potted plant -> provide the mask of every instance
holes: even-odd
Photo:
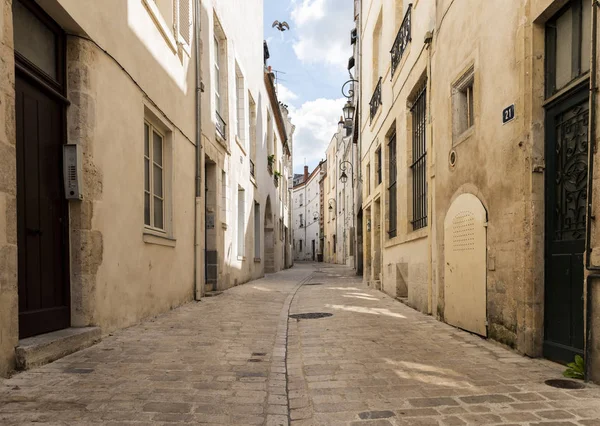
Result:
[[[267,168],[269,173],[272,174],[273,174],[273,165],[275,161],[275,155],[273,154],[267,156]]]
[[[274,171],[273,176],[274,174],[274,182],[276,187],[278,187],[279,178],[283,175],[278,171]]]

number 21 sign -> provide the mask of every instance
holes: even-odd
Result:
[[[515,115],[515,108],[514,103],[503,110],[502,115],[502,123],[505,124],[514,119]]]

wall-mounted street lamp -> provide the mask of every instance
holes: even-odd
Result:
[[[350,100],[348,100],[343,108],[343,115],[346,122],[347,124],[348,122],[352,123],[354,119],[355,110],[355,106],[352,104]]]
[[[347,173],[346,175],[346,170],[349,166],[350,170],[350,175],[353,176],[352,165],[353,164],[349,161],[346,160],[340,163],[340,169],[341,173],[340,177],[340,181],[345,184],[347,182],[348,178]]]
[[[346,81],[342,87],[342,93],[348,100],[343,108],[343,114],[345,121],[344,127],[348,129],[352,127],[354,119],[355,107],[351,100],[354,98],[354,84],[359,81],[351,78],[350,80]]]
[[[334,200],[336,199],[331,198],[328,202],[329,206],[328,209],[330,212],[334,210],[336,201]]]

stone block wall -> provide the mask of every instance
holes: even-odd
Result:
[[[16,210],[16,156],[14,74],[13,34],[12,17],[12,0],[0,0],[0,377],[5,376],[14,368],[14,349],[18,341],[18,324],[17,249]]]

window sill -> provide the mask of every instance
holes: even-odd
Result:
[[[220,145],[225,149],[228,155],[231,155],[231,153],[228,145],[226,140],[216,128],[216,123],[215,126],[215,138]]]
[[[254,263],[261,263],[261,258],[256,258],[255,256],[254,261]]]
[[[241,140],[240,139],[238,135],[236,135],[235,138],[236,143],[242,152],[244,156],[247,156],[246,150],[244,146],[243,145],[243,141]]]
[[[145,243],[165,246],[170,247],[176,247],[176,239],[173,238],[166,235],[161,235],[150,230],[145,230],[143,234],[143,240]]]
[[[454,139],[452,146],[455,147],[470,139],[474,135],[475,131],[475,125],[472,125],[471,127],[463,132],[458,136]]]
[[[153,0],[142,0],[142,2],[148,11],[151,17],[155,23],[157,27],[173,53],[177,53],[177,42],[168,25],[165,21],[157,6]]]
[[[397,236],[384,242],[384,248],[387,248],[420,240],[428,237],[428,227],[424,227],[424,228],[414,231],[409,232],[407,235],[401,236],[403,235]]]
[[[381,104],[378,109],[377,113],[375,115],[371,121],[370,119],[369,127],[372,132],[377,125],[377,123],[379,118],[382,114],[383,108],[383,104]]]
[[[246,257],[244,256],[239,256],[238,254],[237,259],[239,261],[245,261],[246,259]]]
[[[258,186],[256,180],[254,176],[250,175],[250,182],[255,186],[253,187],[258,188]]]

